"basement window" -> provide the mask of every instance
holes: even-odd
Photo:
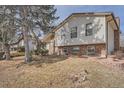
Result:
[[[63,51],[64,55],[68,55],[68,48],[66,47],[62,49],[64,50]]]
[[[95,53],[95,46],[87,46],[87,54],[90,55],[94,55]]]
[[[72,54],[79,54],[80,50],[80,47],[77,46],[76,48],[76,46],[71,48]]]

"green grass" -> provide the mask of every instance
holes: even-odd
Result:
[[[35,57],[37,60],[30,64],[23,64],[23,58],[18,60],[18,58],[8,63],[9,62],[0,62],[0,87],[75,87],[75,83],[72,82],[72,79],[70,79],[70,76],[79,73],[84,70],[86,70],[88,71],[87,80],[82,82],[80,87],[120,87],[124,87],[124,73],[119,71],[113,70],[97,62],[89,61],[85,59],[81,58],[73,58],[55,57],[48,57],[50,58],[45,57],[39,58],[39,59]],[[16,60],[16,62],[14,61]],[[51,64],[50,62],[51,60]]]

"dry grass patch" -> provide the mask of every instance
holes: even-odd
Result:
[[[34,60],[32,63],[28,64],[24,64],[23,61],[23,57],[20,57],[15,59],[10,62],[0,62],[0,87],[124,87],[124,77],[123,72],[119,72],[114,70],[112,70],[97,62],[91,60],[91,61],[84,58],[72,58],[58,57],[60,56],[54,57],[49,56],[47,57],[38,57],[34,56]],[[82,81],[79,82],[82,76],[82,75],[79,74],[84,71],[85,69],[88,73],[86,76],[86,80]],[[76,76],[74,75],[79,75],[78,80],[73,81],[72,76]],[[16,59],[16,63],[15,61]]]

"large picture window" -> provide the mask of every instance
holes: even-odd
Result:
[[[71,30],[71,38],[77,38],[77,27],[72,27]]]
[[[89,36],[93,34],[93,32],[92,23],[88,23],[87,25],[86,23],[86,36]]]

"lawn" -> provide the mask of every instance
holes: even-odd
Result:
[[[87,60],[87,58],[81,58],[71,57],[67,58],[63,57],[55,57],[51,56],[47,57],[37,57],[35,56],[32,63],[28,64],[26,64],[23,62],[24,57],[19,57],[15,58],[8,62],[2,61],[0,61],[0,87],[27,87],[25,88],[31,87],[35,87],[37,88],[42,87],[40,88],[49,87],[60,87],[64,88],[73,87],[83,87],[81,88],[88,87],[124,87],[124,73],[121,71],[116,71],[115,69],[111,69],[103,65],[98,62],[90,60]],[[83,80],[80,79],[85,75],[85,79]],[[84,73],[83,76],[80,74]]]

